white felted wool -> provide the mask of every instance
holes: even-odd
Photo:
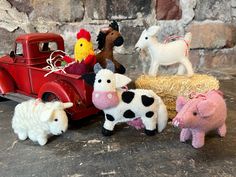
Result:
[[[33,141],[37,141],[40,145],[44,145],[47,143],[47,139],[49,134],[58,135],[66,131],[68,126],[68,119],[64,109],[68,108],[73,106],[73,103],[67,102],[69,103],[53,102],[44,103],[38,100],[28,100],[30,101],[23,102],[17,105],[15,109],[14,115],[12,121],[12,127],[14,131],[18,136],[20,140],[24,140],[28,137]]]
[[[146,30],[146,34],[151,37],[152,36],[156,35],[160,28],[159,26],[152,26]]]
[[[115,91],[116,89],[115,85],[112,84],[112,85],[107,82],[107,80],[102,84],[100,84],[100,82],[99,78],[103,77],[103,76],[109,78],[111,82],[114,82],[112,83],[116,82],[115,77],[112,71],[108,70],[109,69],[104,69],[102,73],[101,72],[96,74],[94,85],[94,88],[96,88],[96,91]],[[100,76],[101,74],[102,76]]]
[[[161,132],[166,126],[168,118],[166,108],[164,104],[160,98],[154,92],[150,90],[136,89],[135,90],[131,89],[132,90],[125,91],[119,90],[118,93],[120,100],[119,104],[115,107],[109,109],[105,109],[103,110],[105,114],[105,115],[109,115],[113,116],[114,120],[114,121],[110,122],[107,118],[104,125],[104,129],[105,128],[112,131],[113,130],[115,125],[120,122],[126,122],[139,117],[142,119],[144,125],[146,130],[148,130],[152,131],[156,129],[156,125],[158,124],[158,132]],[[130,92],[134,93],[134,97],[130,103],[125,103],[122,99],[122,94],[129,94],[129,92]],[[152,98],[154,99],[153,103],[149,106],[144,106],[142,102],[142,96],[147,96],[148,98]],[[145,114],[149,112],[153,112],[154,113],[152,117],[148,118]],[[127,112],[126,117],[124,116],[125,112]],[[134,113],[134,117],[132,113]],[[131,111],[129,112],[126,111]]]
[[[155,94],[152,90],[139,89],[125,90],[120,88],[125,86],[132,80],[124,75],[118,74],[114,74],[111,70],[109,73],[107,69],[101,69],[97,74],[95,78],[94,89],[94,93],[98,93],[103,94],[103,96],[107,94],[107,98],[102,100],[105,100],[106,104],[102,105],[105,116],[105,122],[103,126],[103,135],[107,136],[111,135],[115,125],[120,122],[127,122],[139,117],[141,118],[144,125],[146,134],[151,135],[155,135],[156,126],[158,123],[158,131],[161,132],[166,126],[168,118],[166,108],[163,102],[160,97]],[[119,99],[115,106],[109,106],[114,104],[112,98],[108,96],[114,91],[112,88],[116,88],[116,93]],[[97,103],[95,101],[95,106]]]
[[[191,33],[187,33],[184,37],[183,39],[167,43],[159,43],[156,37],[157,33],[158,32],[160,27],[158,26],[152,26],[143,31],[138,41],[135,46],[135,48],[142,50],[147,50],[149,53],[151,57],[151,61],[150,68],[148,74],[152,76],[156,76],[158,71],[158,67],[161,65],[168,66],[166,65],[171,65],[176,63],[180,63],[178,70],[178,75],[184,75],[186,70],[187,72],[187,76],[192,76],[194,72],[193,71],[192,65],[188,59],[189,47],[191,40],[192,36]]]
[[[114,76],[115,74],[116,82],[116,88],[120,88],[125,86],[131,82],[132,80],[126,76],[121,74],[115,73]]]

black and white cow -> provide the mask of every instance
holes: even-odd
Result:
[[[113,130],[115,125],[120,122],[127,122],[132,120],[140,117],[145,127],[145,133],[148,135],[154,135],[156,131],[156,126],[158,123],[158,132],[160,132],[166,127],[168,118],[167,113],[166,107],[160,97],[155,94],[152,90],[137,89],[125,90],[124,88],[127,84],[131,82],[131,79],[126,76],[116,73],[111,72],[114,68],[113,63],[108,63],[108,67],[111,69],[102,69],[100,65],[96,64],[94,68],[96,75],[94,75],[94,89],[92,97],[92,101],[97,108],[103,110],[105,115],[105,121],[102,132],[104,136],[109,136],[113,134]],[[87,80],[88,76],[83,79]],[[88,78],[91,79],[91,74]]]

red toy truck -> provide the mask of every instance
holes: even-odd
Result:
[[[20,102],[32,98],[40,98],[44,101],[59,100],[63,102],[73,102],[74,106],[67,111],[71,116],[72,119],[80,119],[98,112],[98,110],[93,106],[91,98],[92,92],[92,87],[86,85],[80,75],[66,74],[59,72],[55,72],[50,74],[46,77],[43,76],[50,71],[43,69],[47,65],[46,60],[54,50],[60,50],[64,51],[64,43],[63,38],[59,35],[51,33],[33,33],[19,36],[15,42],[15,50],[9,54],[0,58],[0,96],[3,97]]]

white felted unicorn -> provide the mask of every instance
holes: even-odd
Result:
[[[49,134],[58,135],[63,133],[67,130],[68,124],[68,119],[64,109],[72,107],[74,103],[68,102],[69,103],[54,102],[50,102],[44,103],[38,100],[31,100],[20,103],[16,106],[14,114],[12,121],[12,127],[20,140],[25,140],[28,136],[32,141],[36,141],[42,146],[47,143],[47,139]]]
[[[156,36],[160,28],[159,26],[152,26],[150,27],[145,29],[142,33],[138,41],[135,46],[136,49],[141,50],[147,50],[149,53],[151,57],[151,61],[150,68],[148,74],[152,76],[156,76],[158,71],[158,67],[161,65],[168,66],[166,65],[171,65],[176,63],[180,63],[178,70],[178,75],[183,75],[187,70],[187,76],[190,76],[189,77],[193,75],[193,70],[192,65],[188,58],[189,56],[189,47],[191,40],[192,36],[191,33],[187,33],[183,39],[182,39],[167,43],[159,43]],[[146,23],[143,24],[146,26]]]

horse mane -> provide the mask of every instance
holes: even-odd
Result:
[[[96,40],[98,43],[98,49],[102,50],[104,48],[105,42],[105,41],[107,34],[101,31],[100,31],[98,35]]]
[[[111,24],[108,26],[110,27],[114,30],[119,31],[119,25],[118,24],[114,19]]]
[[[96,40],[98,43],[98,49],[102,50],[104,48],[105,44],[106,37],[108,33],[103,33],[105,32],[100,31],[98,35]],[[118,24],[114,19],[110,25],[109,23],[109,27],[113,29],[114,30],[119,31],[119,26]]]

